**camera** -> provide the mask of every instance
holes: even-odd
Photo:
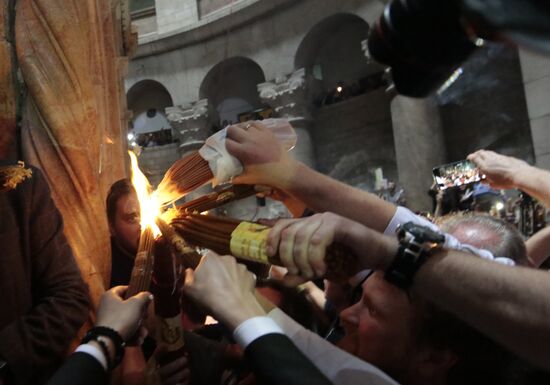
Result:
[[[512,40],[519,44],[550,53],[550,2],[537,0],[392,0],[387,5],[383,13],[371,30],[368,40],[368,48],[372,58],[390,67],[395,87],[399,94],[414,97],[425,97],[443,84],[478,47],[482,46],[484,40]]]

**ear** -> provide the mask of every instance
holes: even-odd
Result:
[[[448,349],[438,349],[431,347],[423,347],[418,353],[416,364],[416,372],[419,377],[427,380],[427,383],[437,383],[437,379],[444,380],[447,376],[448,371],[458,362],[458,358],[456,354]]]

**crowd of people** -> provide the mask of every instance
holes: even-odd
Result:
[[[175,279],[172,294],[181,299],[183,330],[175,329],[177,339],[183,336],[185,352],[169,361],[158,340],[151,292],[141,292],[126,299],[140,237],[139,202],[129,180],[114,183],[105,202],[112,240],[112,287],[104,293],[97,309],[91,309],[87,291],[63,231],[63,222],[40,170],[22,165],[0,164],[0,238],[2,245],[0,284],[5,302],[0,317],[0,384],[161,384],[165,385],[204,384],[318,384],[351,385],[361,384],[500,385],[543,384],[550,380],[550,297],[550,280],[544,267],[550,255],[550,231],[547,227],[527,234],[498,216],[486,214],[483,207],[492,205],[496,190],[517,189],[523,192],[521,217],[534,223],[535,210],[532,199],[550,208],[550,173],[518,159],[482,149],[467,156],[485,178],[484,184],[456,186],[458,195],[452,206],[445,206],[445,193],[434,193],[434,220],[408,211],[393,185],[389,195],[382,197],[354,188],[311,169],[288,154],[270,130],[258,122],[248,122],[227,128],[226,150],[243,164],[244,171],[232,183],[262,185],[263,195],[282,198],[294,217],[272,222],[263,251],[268,259],[276,256],[282,266],[265,269],[239,263],[233,256],[206,252],[196,267],[187,269]],[[74,350],[70,346],[92,310],[96,310],[93,324]],[[217,322],[206,326],[207,315]]]
[[[550,304],[540,293],[548,284],[546,272],[536,269],[549,254],[550,235],[526,241],[515,227],[496,217],[477,212],[452,214],[438,218],[434,223],[373,194],[353,188],[310,169],[287,154],[270,131],[258,122],[229,127],[226,148],[243,163],[246,171],[233,182],[270,186],[273,190],[317,214],[300,218],[278,220],[271,229],[266,249],[269,256],[277,254],[286,268],[272,270],[269,276],[255,275],[233,257],[206,253],[195,270],[188,269],[182,279],[185,296],[184,313],[191,312],[186,305],[193,303],[220,323],[213,328],[200,322],[186,324],[187,356],[156,368],[162,384],[256,383],[279,384],[536,384],[548,380],[545,370],[550,370],[547,316]],[[127,350],[122,364],[140,368],[145,382],[146,362],[153,350],[122,347],[122,342],[146,341],[145,320],[151,297],[147,292],[123,301],[125,286],[114,286],[102,298],[92,338],[83,343],[48,383],[55,384],[74,383],[105,383],[120,349]],[[112,187],[107,203],[113,246],[113,285],[128,284],[139,237],[139,206],[130,182],[124,179]],[[549,172],[491,151],[478,151],[469,157],[487,176],[487,183],[496,188],[519,188],[546,203],[550,203],[550,188],[540,181],[550,181]],[[344,243],[358,259],[346,280],[321,281],[327,275],[326,252],[333,242]],[[257,284],[268,278],[280,281],[280,285]],[[103,330],[115,330],[115,338]],[[412,248],[421,243],[421,250]]]

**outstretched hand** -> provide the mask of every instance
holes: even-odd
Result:
[[[298,284],[316,277],[322,277],[327,273],[325,261],[327,247],[334,242],[338,242],[349,247],[358,258],[357,270],[383,268],[395,254],[397,250],[396,241],[389,238],[356,222],[332,213],[324,213],[301,219],[279,220],[269,232],[267,244],[267,255],[272,256],[278,255],[288,272],[284,279],[287,284]]]
[[[517,187],[516,178],[524,172],[530,167],[525,161],[515,158],[498,154],[492,151],[484,150],[479,150],[469,155],[468,160],[472,161],[487,178],[487,182],[494,188],[499,189],[509,189]]]
[[[142,324],[147,315],[147,309],[153,298],[151,294],[147,292],[142,292],[132,297],[125,300],[123,298],[128,286],[116,286],[103,294],[100,300],[100,304],[97,313],[96,326],[103,326],[108,327],[118,332],[124,341],[131,342],[132,337],[136,337],[136,344],[140,345],[147,334],[147,331]]]
[[[226,148],[229,153],[235,157],[243,164],[244,172],[240,175],[233,178],[233,183],[238,184],[261,184],[282,189],[286,188],[294,175],[297,162],[293,160],[273,133],[267,128],[259,122],[249,122],[228,127],[226,139]]]
[[[186,270],[184,290],[188,296],[210,310],[211,314],[223,324],[232,330],[249,318],[265,315],[265,312],[255,298],[255,291],[256,277],[243,265],[236,262],[235,258],[228,256],[221,256],[209,251],[201,260],[194,272],[191,268]]]

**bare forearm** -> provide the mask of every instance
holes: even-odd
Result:
[[[548,273],[532,269],[506,266],[484,260],[455,251],[446,251],[434,256],[420,269],[415,278],[414,290],[441,307],[461,318],[468,323],[532,363],[546,369],[550,368],[550,298],[542,293],[550,292],[550,277]],[[532,344],[537,341],[536,347]]]
[[[524,191],[542,203],[548,208],[550,208],[550,171],[545,170],[534,167],[529,167],[527,171],[522,172],[518,172],[514,178],[516,186],[521,190]]]
[[[525,242],[527,250],[527,254],[531,263],[533,267],[539,267],[550,255],[550,227],[548,227],[535,234]]]
[[[304,203],[311,209],[318,212],[324,212],[329,211],[358,222],[378,231],[382,232],[386,227],[395,213],[396,207],[372,194],[352,187],[313,170],[302,164],[298,164],[294,175],[289,185],[284,189],[290,194]]]

